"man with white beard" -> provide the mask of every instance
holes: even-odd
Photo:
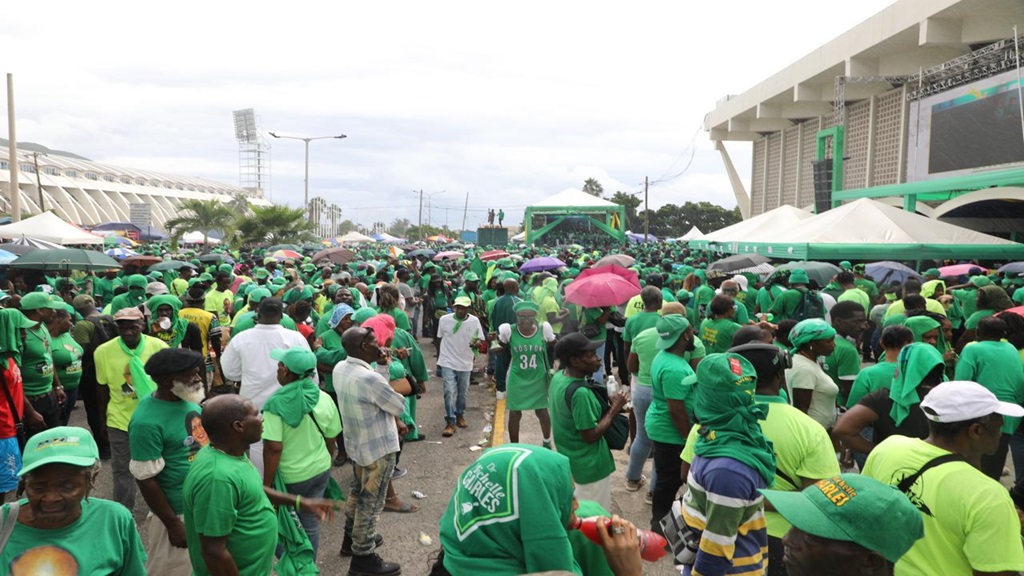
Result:
[[[199,403],[204,399],[203,374],[205,367],[203,355],[184,348],[171,348],[158,351],[145,363],[145,371],[156,383],[156,391],[140,399],[128,427],[129,444],[131,455],[129,468],[149,509],[146,549],[147,557],[146,572],[152,576],[188,576],[192,572],[183,520],[184,510],[182,488],[193,459],[200,448],[209,442],[201,423]]]

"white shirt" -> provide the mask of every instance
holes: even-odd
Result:
[[[258,324],[251,329],[245,331],[231,339],[221,358],[221,368],[225,378],[241,382],[240,395],[251,400],[258,409],[262,409],[265,402],[280,386],[277,380],[278,361],[270,358],[270,350],[283,349],[299,346],[309,349],[309,344],[299,332],[285,328],[279,325],[266,325]]]
[[[501,343],[508,343],[512,334],[513,325],[505,323],[499,326],[498,331],[498,338]],[[544,342],[551,342],[556,339],[550,324],[546,322],[542,322],[541,325]]]
[[[474,351],[470,347],[470,343],[475,339],[479,340],[484,338],[479,320],[469,313],[456,333],[454,330],[457,322],[454,313],[443,316],[439,320],[437,337],[441,339],[439,355],[437,365],[461,372],[473,370]]]

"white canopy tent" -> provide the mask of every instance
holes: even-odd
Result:
[[[78,227],[63,220],[51,212],[47,211],[15,223],[0,226],[0,238],[9,238],[30,237],[48,241],[63,245],[92,244],[103,244],[104,240],[101,236],[85,231]]]
[[[746,239],[752,234],[760,235],[774,230],[781,231],[792,229],[803,221],[815,216],[811,213],[789,205],[785,205],[729,226],[704,235],[700,239],[690,240],[690,246],[700,248],[716,248],[716,245],[722,245]]]
[[[202,232],[197,231],[193,231],[184,234],[181,239],[182,242],[190,244],[204,244],[204,237]],[[212,245],[221,243],[221,240],[211,237],[207,237],[207,243]]]
[[[679,237],[674,239],[674,241],[680,242],[684,241],[695,240],[703,238],[704,234],[694,225],[690,230],[683,235]]]
[[[374,242],[375,240],[372,238],[355,231],[352,231],[345,234],[338,238],[338,241],[342,243]]]

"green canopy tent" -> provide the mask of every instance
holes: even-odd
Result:
[[[594,227],[606,233],[619,242],[625,242],[626,236],[625,207],[575,189],[568,189],[526,208],[524,220],[526,239],[527,244],[533,244],[571,217],[585,219]],[[535,227],[535,217],[538,221]]]
[[[760,229],[716,242],[715,249],[735,254],[756,253],[771,258],[797,260],[887,260],[966,259],[1011,260],[1024,259],[1024,245],[936,220],[865,198],[844,205],[804,220],[795,226]]]

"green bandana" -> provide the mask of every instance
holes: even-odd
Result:
[[[923,337],[926,333],[941,327],[940,322],[927,316],[914,316],[906,319],[903,324],[913,332],[915,342],[922,342]]]
[[[135,350],[129,349],[122,339],[118,337],[117,342],[123,352],[130,357],[128,366],[130,374],[132,380],[131,385],[139,399],[147,396],[156,390],[156,385],[144,369],[144,363],[140,357],[145,348],[144,336],[142,336]]]
[[[916,342],[904,347],[899,354],[894,378],[890,388],[890,398],[893,404],[889,415],[898,427],[910,413],[913,405],[920,403],[921,399],[917,391],[918,386],[935,368],[944,366],[943,358],[936,348],[928,344]]]
[[[305,415],[311,413],[319,400],[320,389],[310,376],[284,386],[277,390],[266,402],[263,411],[280,416],[288,426],[295,428],[300,424]]]
[[[796,354],[807,343],[818,340],[826,340],[834,338],[836,334],[835,329],[822,319],[808,319],[802,321],[795,325],[790,334],[789,339],[792,345],[792,353]]]
[[[176,296],[165,294],[151,297],[147,302],[147,307],[152,315],[151,326],[157,324],[161,318],[156,317],[156,312],[159,307],[165,305],[170,306],[172,310],[171,320],[172,324],[169,332],[159,332],[154,335],[167,343],[169,347],[174,348],[179,347],[185,336],[189,323],[187,320],[178,316],[182,304],[180,299]]]
[[[776,461],[772,444],[764,435],[758,422],[767,416],[767,407],[754,403],[754,392],[756,384],[756,371],[750,362],[737,353],[709,354],[698,366],[695,393],[695,413],[701,425],[695,451],[696,455],[709,458],[724,457],[735,459],[757,470],[770,487],[774,482]]]

